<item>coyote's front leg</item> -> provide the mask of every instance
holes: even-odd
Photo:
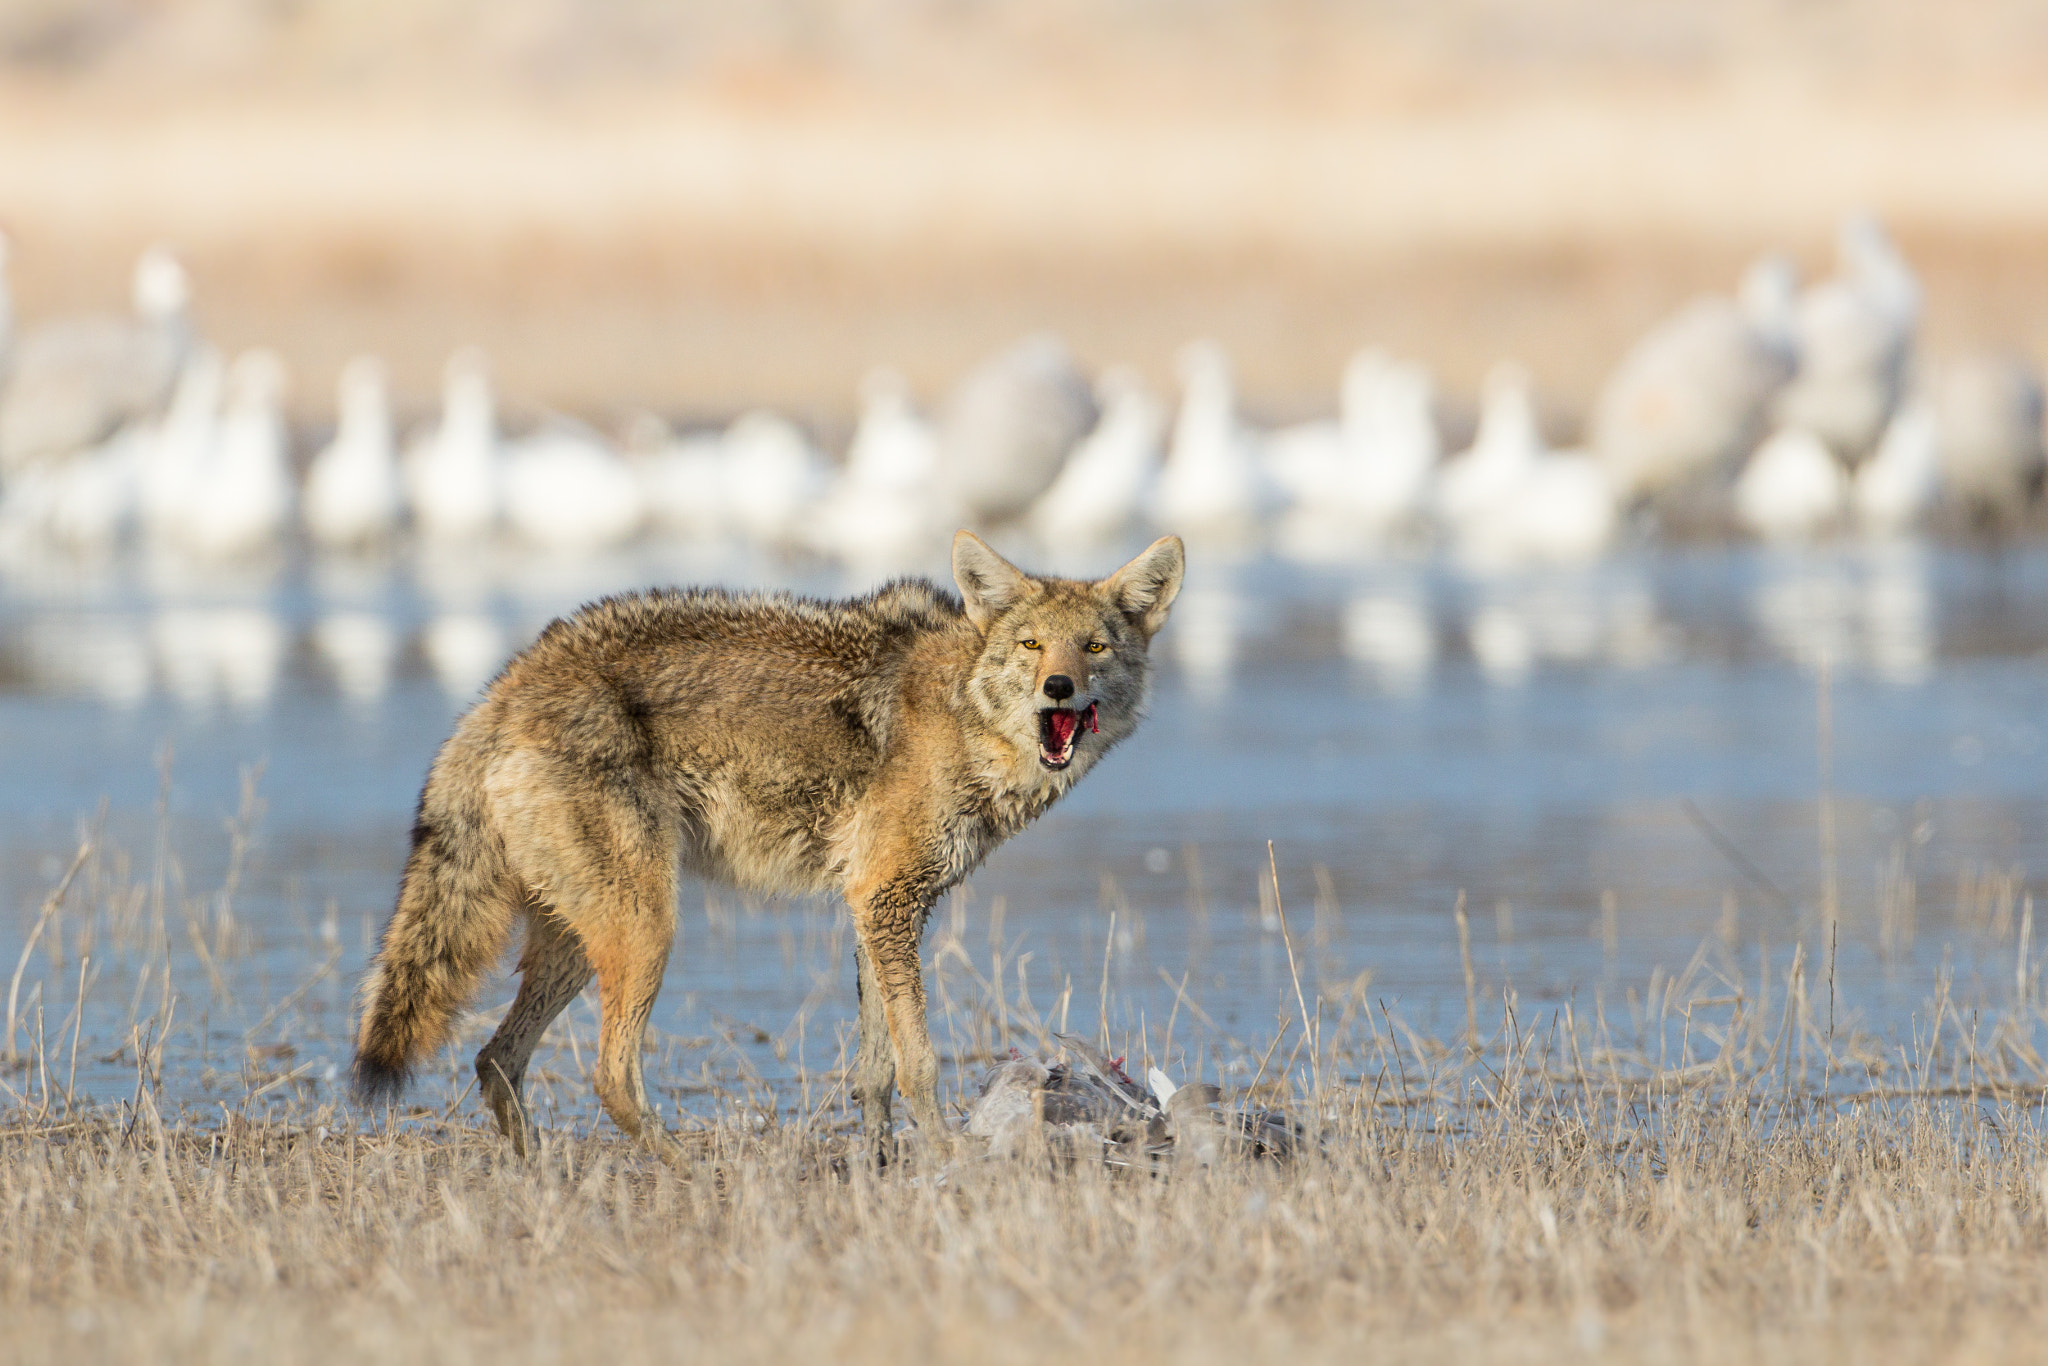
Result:
[[[885,1166],[890,1157],[889,1145],[892,1131],[892,1100],[896,1077],[895,1055],[889,1032],[884,997],[867,950],[857,939],[855,949],[858,1001],[858,1047],[851,1091],[861,1106],[863,1134],[875,1164]]]
[[[854,1087],[863,1107],[864,1130],[881,1155],[888,1139],[890,1081],[900,1090],[924,1139],[941,1144],[946,1132],[936,1099],[937,1060],[929,1038],[919,945],[930,902],[927,878],[898,875],[850,898],[862,962],[861,1038]],[[886,1040],[876,1037],[877,1026],[886,1031]]]

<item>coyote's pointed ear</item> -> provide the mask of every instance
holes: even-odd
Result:
[[[1169,535],[1160,538],[1126,565],[1098,585],[1148,639],[1160,629],[1182,585],[1185,556],[1183,541],[1177,536]]]
[[[1033,584],[1029,576],[1001,556],[971,532],[962,529],[955,535],[952,552],[953,573],[970,621],[985,635],[994,621],[1032,590]]]

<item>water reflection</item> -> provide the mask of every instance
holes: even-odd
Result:
[[[457,548],[429,543],[421,548],[411,566],[413,584],[422,599],[442,609],[472,611],[480,610],[489,602],[507,576],[508,566],[497,551],[487,546]]]
[[[1549,573],[1525,576],[1476,578],[1466,585],[1471,604],[1464,628],[1466,643],[1485,680],[1497,687],[1524,687],[1539,664],[1579,666],[1606,664],[1629,669],[1645,668],[1668,659],[1675,651],[1675,629],[1664,620],[1648,583],[1615,568],[1598,573]]]
[[[448,697],[463,701],[471,700],[504,664],[510,648],[507,632],[492,618],[476,613],[440,615],[426,626],[422,639],[423,650],[435,677]]]
[[[1618,560],[1588,571],[1479,574],[1437,562],[1305,569],[1255,562],[1198,565],[1159,644],[1183,687],[1203,703],[1224,697],[1242,673],[1329,658],[1386,696],[1415,697],[1442,686],[1445,654],[1467,656],[1487,687],[1529,689],[1544,668],[1644,670],[1704,658],[1732,668],[1760,656],[1812,669],[1823,659],[1899,687],[1923,686],[1941,663],[1941,622],[1952,606],[1966,618],[1962,649],[2009,654],[2048,645],[2038,581],[2048,581],[2048,556],[1960,557],[1906,541],[1800,552],[1731,550],[1692,558]],[[373,705],[390,693],[407,658],[420,658],[447,697],[467,701],[548,619],[605,594],[655,582],[777,582],[802,592],[834,594],[868,586],[822,576],[812,567],[756,561],[705,564],[611,557],[574,567],[539,557],[514,566],[481,553],[400,560],[323,560],[307,567],[304,583],[214,578],[152,558],[99,578],[15,576],[0,583],[0,675],[33,692],[79,696],[130,708],[158,689],[192,711],[267,706],[295,647],[353,704]]]
[[[1341,639],[1345,655],[1371,677],[1383,691],[1396,696],[1415,696],[1425,689],[1438,655],[1436,626],[1428,602],[1411,586],[1409,591],[1372,591],[1355,596],[1344,605]]]
[[[1467,641],[1473,656],[1489,682],[1502,687],[1518,687],[1527,681],[1536,657],[1535,637],[1530,620],[1514,603],[1491,602],[1483,606],[1473,614],[1466,628]]]
[[[388,689],[400,646],[399,636],[389,620],[369,612],[353,611],[329,614],[316,623],[312,632],[314,645],[341,693],[353,703],[366,705],[378,701]]]
[[[1930,562],[1924,547],[1894,542],[1874,545],[1857,554],[1773,556],[1765,560],[1751,608],[1760,631],[1775,653],[1808,669],[1825,661],[1836,667],[1861,667],[1889,683],[1911,687],[1925,682],[1934,666],[1938,641]]]
[[[1653,591],[1646,583],[1627,581],[1616,586],[1607,599],[1605,610],[1606,630],[1605,645],[1606,657],[1617,666],[1626,669],[1644,669],[1671,659],[1678,653],[1680,632],[1661,617]]]
[[[316,596],[327,603],[372,609],[389,599],[396,584],[401,581],[399,571],[386,557],[371,555],[323,555],[310,562],[307,568],[308,583]]]
[[[1229,583],[1203,582],[1184,589],[1174,605],[1168,639],[1189,691],[1204,702],[1219,700],[1229,689],[1246,620],[1246,603],[1237,588]]]
[[[1887,681],[1907,687],[1924,683],[1932,672],[1936,652],[1934,607],[1927,558],[1922,547],[1906,542],[1891,542],[1872,548],[1863,604],[1869,663]]]
[[[149,634],[159,671],[169,692],[184,706],[195,711],[209,711],[224,704],[232,708],[255,709],[265,706],[274,692],[288,643],[283,625],[273,613],[255,606],[164,609],[153,619]]]
[[[141,627],[128,617],[97,613],[74,615],[37,614],[23,625],[22,642],[31,678],[48,692],[85,694],[111,706],[125,710],[142,702],[151,691],[152,671],[149,644]]]

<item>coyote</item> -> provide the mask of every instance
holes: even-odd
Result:
[[[517,918],[527,922],[518,995],[475,1062],[481,1097],[522,1156],[537,1140],[521,1096],[527,1061],[547,1026],[596,976],[603,1015],[594,1089],[614,1123],[674,1162],[682,1150],[651,1108],[642,1079],[642,1039],[674,937],[677,866],[766,894],[841,893],[855,925],[860,1037],[852,1088],[877,1157],[886,1157],[892,1086],[899,1086],[920,1131],[942,1135],[918,947],[934,900],[1053,802],[1138,724],[1148,694],[1148,643],[1164,623],[1184,576],[1182,541],[1164,536],[1106,579],[1088,582],[1027,575],[965,530],[952,543],[958,598],[925,579],[902,580],[842,603],[705,589],[632,593],[604,600],[554,622],[502,671],[438,752],[422,793],[395,909],[364,982],[353,1081],[366,1101],[395,1096],[415,1063],[446,1041],[453,1017],[503,950]]]

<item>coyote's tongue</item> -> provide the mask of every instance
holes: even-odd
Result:
[[[1083,709],[1049,708],[1038,711],[1040,760],[1045,767],[1056,770],[1066,768],[1073,758],[1078,732],[1084,724],[1092,731],[1098,731],[1095,706],[1091,704]]]

